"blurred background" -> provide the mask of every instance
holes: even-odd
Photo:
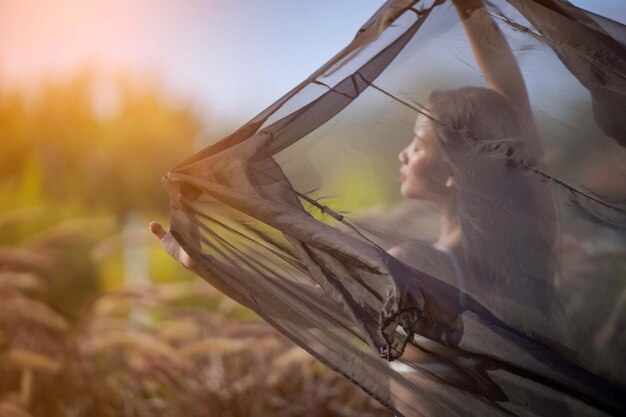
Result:
[[[368,397],[271,330],[252,313],[229,300],[170,260],[147,230],[150,219],[168,223],[168,200],[159,180],[167,170],[197,150],[226,135],[288,91],[350,41],[362,23],[380,6],[380,1],[314,2],[264,1],[233,2],[221,1],[5,1],[0,2],[0,416],[163,416],[364,415],[382,412]]]
[[[234,130],[308,76],[350,41],[360,26],[384,3],[380,0],[358,0],[299,2],[284,0],[251,1],[167,1],[1,0],[0,5],[0,416],[88,416],[199,415],[205,416],[322,415],[381,415],[385,412],[360,392],[258,321],[253,314],[224,297],[171,261],[146,229],[150,219],[167,224],[168,202],[159,178],[176,163]],[[573,2],[623,22],[626,14],[621,0]]]

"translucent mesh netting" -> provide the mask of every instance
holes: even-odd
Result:
[[[387,2],[361,29],[352,43],[310,77],[240,129],[177,166],[163,178],[171,197],[171,233],[195,262],[194,272],[255,312],[304,349],[363,388],[398,415],[600,415],[625,413],[626,229],[626,94],[625,27],[557,0],[465,1],[392,1]]]

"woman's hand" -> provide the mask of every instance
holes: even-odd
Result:
[[[250,308],[249,301],[243,298],[230,287],[226,285],[219,279],[210,278],[211,274],[199,264],[196,263],[180,245],[170,231],[166,231],[159,222],[150,222],[150,231],[158,238],[162,246],[169,255],[182,265],[207,281],[216,289],[235,301],[249,308]]]
[[[165,230],[159,222],[150,222],[150,231],[158,238],[162,246],[168,254],[178,262],[187,268],[193,270],[196,264],[193,260],[181,246],[168,229],[166,232]]]

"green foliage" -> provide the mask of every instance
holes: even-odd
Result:
[[[146,240],[147,224],[151,217],[164,218],[168,211],[167,196],[160,184],[160,177],[169,169],[192,152],[192,142],[199,132],[200,123],[187,104],[168,95],[155,84],[129,76],[119,76],[114,80],[104,80],[88,69],[66,79],[45,80],[29,90],[0,88],[0,235],[0,246],[27,252],[44,248],[46,253],[63,254],[62,260],[45,263],[38,271],[46,276],[49,286],[43,297],[50,305],[74,317],[87,302],[102,291],[124,288],[125,282],[123,266],[124,237],[120,227],[130,213],[146,212],[145,234],[140,239]],[[155,244],[149,247],[152,276],[158,281],[169,281],[191,276],[183,271]]]
[[[24,207],[41,205],[44,201],[59,206],[77,205],[119,215],[135,210],[165,213],[167,208],[167,198],[160,185],[160,177],[175,164],[191,153],[194,138],[198,135],[200,124],[189,109],[175,102],[154,86],[140,84],[135,80],[121,77],[108,87],[112,102],[107,112],[103,112],[97,100],[101,82],[88,70],[70,79],[62,81],[46,81],[32,98],[19,91],[0,91],[0,182],[3,198],[2,206]]]

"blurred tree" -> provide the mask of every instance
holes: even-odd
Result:
[[[80,206],[104,212],[113,212],[119,216],[133,210],[164,215],[167,209],[167,197],[160,186],[160,178],[168,169],[191,153],[193,141],[200,131],[200,123],[188,106],[174,100],[163,92],[155,83],[149,84],[130,77],[119,77],[115,81],[104,86],[105,100],[101,100],[103,86],[90,70],[86,70],[69,79],[44,82],[33,98],[20,91],[0,90],[0,184],[4,194],[29,194],[27,188],[39,183],[33,179],[33,172],[38,172],[41,177],[40,187],[47,200],[51,199],[50,203],[74,201]]]

